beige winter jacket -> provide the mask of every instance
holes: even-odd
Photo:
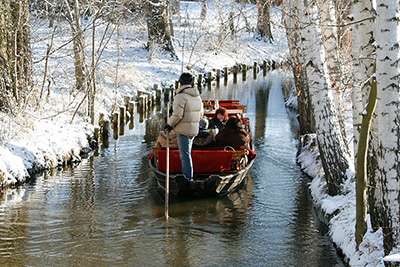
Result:
[[[172,127],[177,134],[181,134],[186,136],[193,137],[197,135],[199,130],[199,121],[203,114],[203,106],[201,98],[197,89],[194,88],[189,85],[185,85],[177,89],[176,92],[173,103],[173,113],[168,120],[168,124]]]

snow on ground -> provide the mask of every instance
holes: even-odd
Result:
[[[177,79],[182,70],[191,70],[194,74],[218,68],[230,67],[237,63],[251,64],[255,61],[259,62],[265,59],[279,61],[284,59],[288,52],[285,32],[281,22],[279,8],[273,8],[271,13],[274,41],[270,43],[256,39],[255,33],[257,14],[255,5],[237,3],[233,1],[209,1],[207,19],[200,19],[201,3],[181,1],[180,16],[173,16],[174,31],[175,35],[173,41],[178,59],[173,59],[168,55],[156,50],[150,51],[146,50],[147,32],[144,21],[123,21],[119,26],[109,25],[102,20],[96,27],[96,47],[106,44],[97,68],[97,82],[96,111],[110,114],[112,105],[121,103],[124,95],[135,95],[136,90],[144,90],[156,83],[171,83]],[[56,22],[57,28],[48,28],[48,21],[32,18],[33,82],[37,95],[42,91],[43,98],[32,101],[40,103],[40,109],[34,104],[23,112],[15,115],[0,113],[0,188],[25,181],[31,171],[57,166],[67,159],[79,160],[79,152],[88,146],[87,137],[92,134],[93,129],[86,118],[84,108],[80,109],[71,124],[71,120],[80,102],[85,108],[84,94],[73,89],[74,81],[73,51],[71,43],[71,34],[67,24],[63,22]],[[91,39],[90,21],[82,19],[86,37],[86,61],[90,64]],[[53,33],[54,39],[48,65],[48,79],[43,83],[45,55]],[[228,20],[230,11],[234,13],[234,20],[237,33],[234,37],[227,33],[229,29]]]
[[[330,196],[327,193],[326,183],[323,177],[324,174],[317,145],[316,134],[310,134],[302,137],[301,148],[298,157],[298,161],[303,171],[313,178],[310,188],[314,203],[322,212],[328,220],[329,232],[331,239],[343,253],[350,266],[384,266],[383,261],[384,252],[383,249],[383,234],[381,230],[373,232],[368,217],[368,229],[363,241],[360,245],[359,251],[356,250],[355,237],[355,183],[353,179],[348,179],[344,187],[344,195]],[[354,176],[353,171],[349,171],[348,177]]]

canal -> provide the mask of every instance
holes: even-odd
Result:
[[[163,204],[155,189],[155,184],[147,166],[146,157],[163,119],[154,114],[150,119],[141,122],[137,119],[134,130],[129,131],[117,141],[110,142],[110,147],[99,151],[98,155],[85,160],[79,166],[50,174],[45,174],[18,188],[6,190],[0,198],[0,266],[182,266],[343,266],[330,241],[324,225],[320,224],[313,208],[307,185],[310,181],[300,170],[295,161],[297,145],[295,123],[290,119],[283,103],[281,86],[276,73],[270,73],[269,78],[211,90],[203,89],[203,97],[240,99],[247,106],[257,154],[257,159],[245,185],[241,190],[223,199],[210,199],[188,200],[173,203],[170,208],[170,222],[166,223],[163,216]]]

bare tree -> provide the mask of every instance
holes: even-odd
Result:
[[[67,8],[67,13],[66,17],[70,26],[73,37],[74,62],[75,68],[75,86],[78,91],[86,91],[88,87],[87,80],[86,78],[88,73],[85,58],[85,50],[84,52],[85,45],[85,41],[83,32],[80,21],[81,19],[80,9],[80,5],[79,0],[64,0]]]
[[[29,0],[24,0],[14,1],[0,0],[0,108],[12,109],[11,99],[18,105],[24,102],[27,90],[31,85],[31,66],[30,33],[29,10]]]
[[[202,5],[200,18],[203,20],[207,17],[208,3],[208,1],[206,0],[202,0]]]
[[[257,32],[261,38],[268,40],[270,42],[272,42],[273,38],[271,29],[270,14],[270,9],[271,5],[270,0],[257,0],[258,19],[257,20]]]
[[[153,50],[154,46],[159,46],[164,50],[170,52],[175,58],[175,52],[172,41],[172,28],[170,16],[171,16],[169,6],[169,0],[147,0],[145,4],[146,6],[146,18],[148,30],[148,48]]]

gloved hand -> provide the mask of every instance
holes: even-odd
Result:
[[[172,128],[170,125],[166,124],[164,127],[164,131],[169,132],[173,130],[173,126]]]

